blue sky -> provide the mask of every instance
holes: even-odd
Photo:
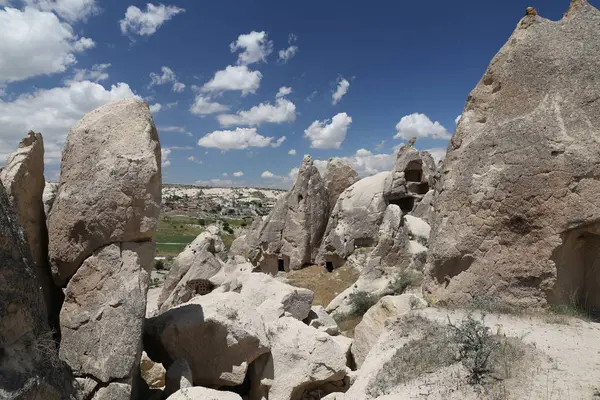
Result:
[[[136,95],[151,104],[163,147],[163,180],[168,183],[289,187],[304,154],[311,154],[321,169],[329,157],[345,157],[363,176],[392,168],[395,148],[410,136],[418,135],[417,147],[442,155],[470,90],[476,85],[492,57],[506,41],[529,5],[537,8],[542,16],[556,21],[568,7],[568,1],[507,0],[500,2],[464,1],[460,2],[352,1],[233,1],[172,0],[166,3],[114,0],[0,0],[0,154],[11,152],[28,129],[39,131],[46,137],[48,179],[56,179],[60,158],[60,149],[68,130],[84,113],[110,100]],[[288,88],[276,99],[279,88]]]

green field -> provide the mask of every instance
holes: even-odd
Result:
[[[155,234],[155,240],[157,244],[157,256],[176,256],[184,249],[186,245],[192,242],[198,235],[204,231],[205,227],[214,222],[214,220],[202,219],[184,216],[172,216],[160,215],[157,230]],[[236,228],[242,226],[247,226],[243,220],[231,219],[222,219],[232,228]],[[222,239],[225,245],[228,250],[234,238],[232,234],[223,234]]]

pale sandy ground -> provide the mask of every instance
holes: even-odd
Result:
[[[594,396],[600,388],[600,324],[564,317],[568,324],[548,322],[550,317],[544,316],[537,317],[501,315],[486,315],[485,323],[493,332],[520,338],[526,343],[532,344],[539,355],[534,355],[521,366],[515,366],[515,374],[518,378],[506,383],[506,392],[500,397],[483,397],[474,393],[464,385],[459,366],[450,367],[416,380],[405,386],[395,395],[386,396],[381,400],[408,399],[480,399],[484,398],[497,399],[541,399],[545,400],[582,399],[591,400],[600,398]],[[430,308],[419,312],[440,323],[447,324],[449,316],[453,323],[459,322],[467,313],[463,311],[452,311]]]
[[[146,317],[152,317],[157,309],[158,298],[160,294],[164,280],[168,271],[157,271],[153,270],[151,274],[151,279],[157,278],[161,281],[158,287],[151,287],[148,291],[147,298]]]

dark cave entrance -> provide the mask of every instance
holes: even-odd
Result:
[[[412,211],[414,207],[415,199],[412,197],[404,197],[406,198],[394,199],[389,201],[389,205],[390,204],[398,205],[403,213],[406,214],[412,212]]]
[[[596,320],[600,320],[600,231],[600,226],[575,229],[563,234],[563,244],[554,251],[553,258],[557,268],[557,278],[555,287],[549,302],[556,305],[576,308]]]
[[[326,269],[328,273],[329,271],[329,273],[333,272],[334,268],[333,262],[331,261],[326,261]]]
[[[421,182],[422,178],[422,160],[416,160],[408,163],[407,167],[404,171],[405,180],[408,182]]]
[[[278,259],[278,271],[281,272],[285,272],[285,263],[283,259]]]

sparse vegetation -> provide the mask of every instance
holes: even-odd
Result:
[[[522,361],[529,347],[519,338],[509,338],[495,334],[485,325],[484,318],[477,320],[471,314],[455,325],[450,321],[445,325],[434,322],[417,314],[406,316],[399,328],[399,337],[412,338],[386,362],[379,372],[369,390],[373,397],[383,396],[390,393],[393,388],[423,376],[440,370],[460,362],[469,373],[467,384],[478,385],[480,391],[487,392],[497,391],[496,385],[507,379],[514,377],[517,371],[522,371]]]
[[[418,287],[422,284],[423,276],[420,272],[410,269],[406,269],[395,276],[393,280],[389,284],[387,290],[389,294],[394,295],[400,295],[406,292],[407,289],[414,287]]]
[[[287,283],[294,286],[308,289],[314,292],[314,296],[313,305],[321,305],[325,307],[339,294],[355,283],[358,279],[360,273],[348,263],[337,269],[330,273],[320,266],[316,265],[295,271],[291,271],[286,275]]]
[[[158,271],[162,271],[166,269],[165,264],[166,263],[162,260],[155,260],[154,265],[154,269]]]
[[[474,311],[477,310],[487,313],[517,315],[521,315],[525,312],[524,308],[517,305],[508,304],[497,300],[494,296],[482,295],[481,296],[477,296],[472,299],[468,307],[469,308]]]
[[[351,304],[351,308],[350,315],[354,317],[362,317],[372,306],[376,304],[379,299],[379,297],[365,291],[357,291],[349,295],[349,300]]]

